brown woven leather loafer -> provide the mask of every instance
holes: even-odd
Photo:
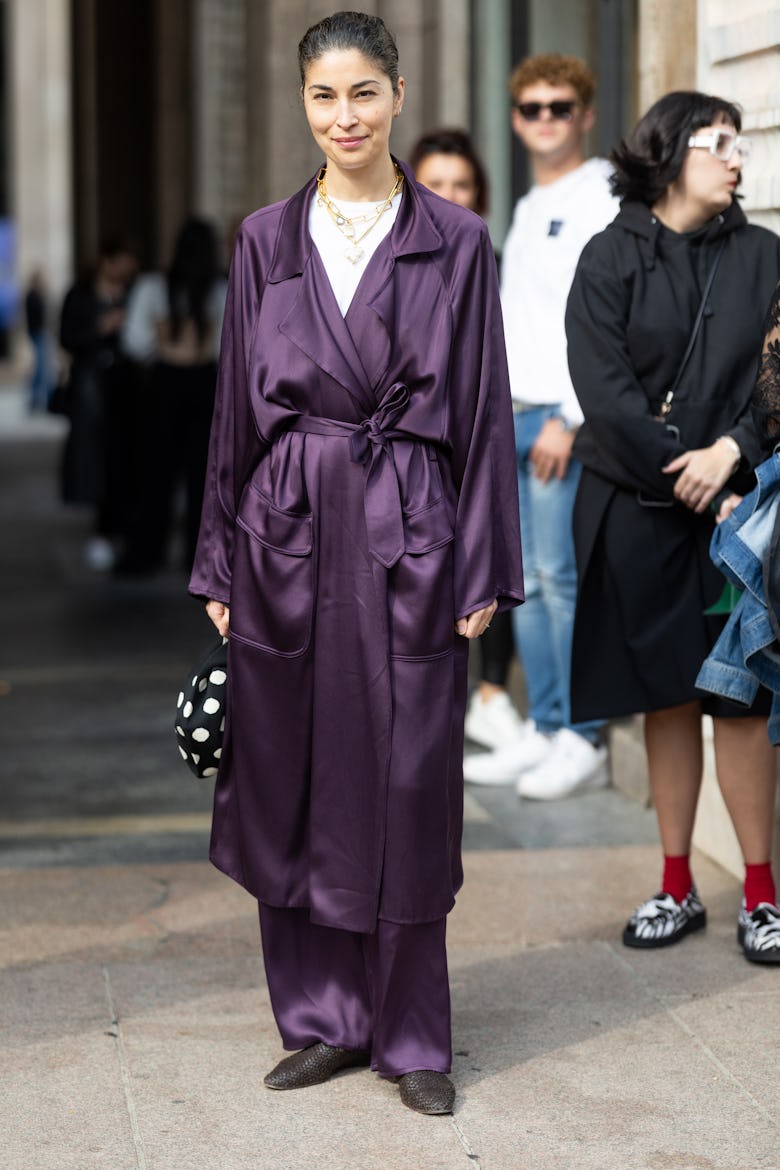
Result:
[[[264,1083],[269,1089],[286,1090],[307,1087],[325,1082],[342,1069],[369,1064],[369,1054],[361,1050],[351,1050],[330,1046],[321,1041],[280,1061],[264,1078]]]
[[[411,1109],[420,1113],[430,1115],[448,1114],[452,1113],[455,1097],[455,1088],[448,1076],[444,1073],[428,1070],[420,1070],[405,1074],[397,1079],[402,1103]]]

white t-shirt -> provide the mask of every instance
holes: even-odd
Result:
[[[363,254],[355,264],[346,255],[349,245],[349,240],[334,223],[326,207],[319,204],[317,194],[313,196],[309,216],[309,228],[312,238],[321,258],[341,312],[345,316],[364,271],[377,247],[390,231],[395,221],[402,196],[400,191],[376,224],[359,244]],[[364,202],[350,202],[338,201],[338,207],[348,219],[370,212],[376,204]],[[356,234],[359,238],[366,225],[356,224]]]
[[[162,273],[147,273],[141,275],[132,286],[120,337],[120,347],[126,355],[141,363],[153,361],[158,355],[158,325],[168,319],[170,311],[167,279]],[[214,360],[218,359],[227,288],[227,280],[220,275],[214,283],[208,295],[205,305],[205,314],[209,327],[209,354]]]
[[[564,318],[567,299],[579,256],[586,243],[613,220],[619,208],[619,201],[609,193],[608,178],[612,168],[606,160],[595,157],[551,184],[537,185],[518,201],[503,250],[501,269],[501,296],[512,398],[524,404],[559,405],[563,417],[569,425],[578,425],[583,417],[569,376]]]

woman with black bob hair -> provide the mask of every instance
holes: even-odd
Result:
[[[696,92],[674,92],[657,101],[613,155],[613,190],[623,199],[618,217],[583,250],[569,298],[566,320],[571,374],[586,419],[573,446],[584,467],[573,516],[579,580],[572,667],[572,714],[577,721],[644,713],[647,761],[664,857],[661,891],[634,910],[623,932],[624,944],[642,949],[665,946],[706,925],[706,914],[691,875],[689,856],[703,763],[701,713],[712,714],[718,779],[745,861],[744,896],[738,919],[738,937],[748,960],[780,962],[780,916],[770,864],[775,782],[774,756],[767,735],[768,693],[760,691],[753,708],[744,709],[695,689],[696,677],[724,622],[717,613],[724,582],[707,555],[713,526],[752,485],[762,453],[750,407],[762,342],[764,315],[780,272],[780,239],[768,230],[748,223],[735,197],[750,144],[740,136],[740,111],[729,101]]]
[[[718,123],[724,133],[741,133],[741,114],[738,106],[725,100],[698,92],[681,91],[667,94],[654,105],[638,123],[628,142],[624,141],[612,153],[610,158],[615,170],[610,183],[614,194],[622,200],[641,202],[651,207],[666,194],[670,186],[678,180],[690,150],[689,137],[698,130]],[[749,155],[749,147],[744,140],[736,146],[743,163]],[[736,170],[736,183],[741,181],[741,169]]]

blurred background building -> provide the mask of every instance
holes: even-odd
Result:
[[[135,240],[144,267],[164,262],[179,222],[192,211],[218,222],[227,240],[241,216],[298,188],[318,162],[299,107],[295,46],[304,29],[337,6],[317,0],[0,0],[0,245],[0,275],[22,282],[34,267],[44,268],[55,296],[94,255],[100,238],[118,233]],[[383,16],[397,37],[409,92],[394,146],[400,155],[422,130],[445,123],[468,126],[488,164],[493,187],[490,227],[500,245],[514,201],[525,184],[523,162],[509,132],[506,78],[513,63],[527,52],[555,50],[582,55],[599,75],[599,117],[592,150],[604,154],[650,102],[670,88],[699,86],[739,101],[745,108],[746,130],[757,138],[756,162],[746,176],[746,206],[752,217],[776,227],[780,220],[780,3],[762,0],[554,0],[369,0],[362,6]]]

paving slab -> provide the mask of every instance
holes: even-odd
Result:
[[[261,1078],[281,1053],[267,997],[253,900],[206,864],[4,871],[0,876],[4,907],[0,993],[6,1006],[3,1063],[14,1087],[0,1106],[13,1168],[84,1170],[94,1166],[148,1170],[300,1170],[329,1165],[346,1170],[459,1170],[625,1170],[777,1170],[777,1029],[780,1001],[777,973],[747,964],[733,945],[733,923],[717,915],[714,927],[666,952],[636,954],[620,947],[616,931],[633,885],[642,887],[646,851],[569,850],[475,852],[466,854],[466,885],[451,919],[450,948],[457,1109],[453,1119],[422,1119],[401,1107],[395,1086],[362,1069],[301,1093],[270,1093]],[[700,857],[697,869],[711,889],[721,888],[725,912],[739,893],[733,879]],[[567,928],[547,914],[539,894],[569,882]],[[32,1164],[20,1153],[40,1140],[41,1110],[56,1121],[56,1133]],[[593,886],[610,871],[598,901]]]

